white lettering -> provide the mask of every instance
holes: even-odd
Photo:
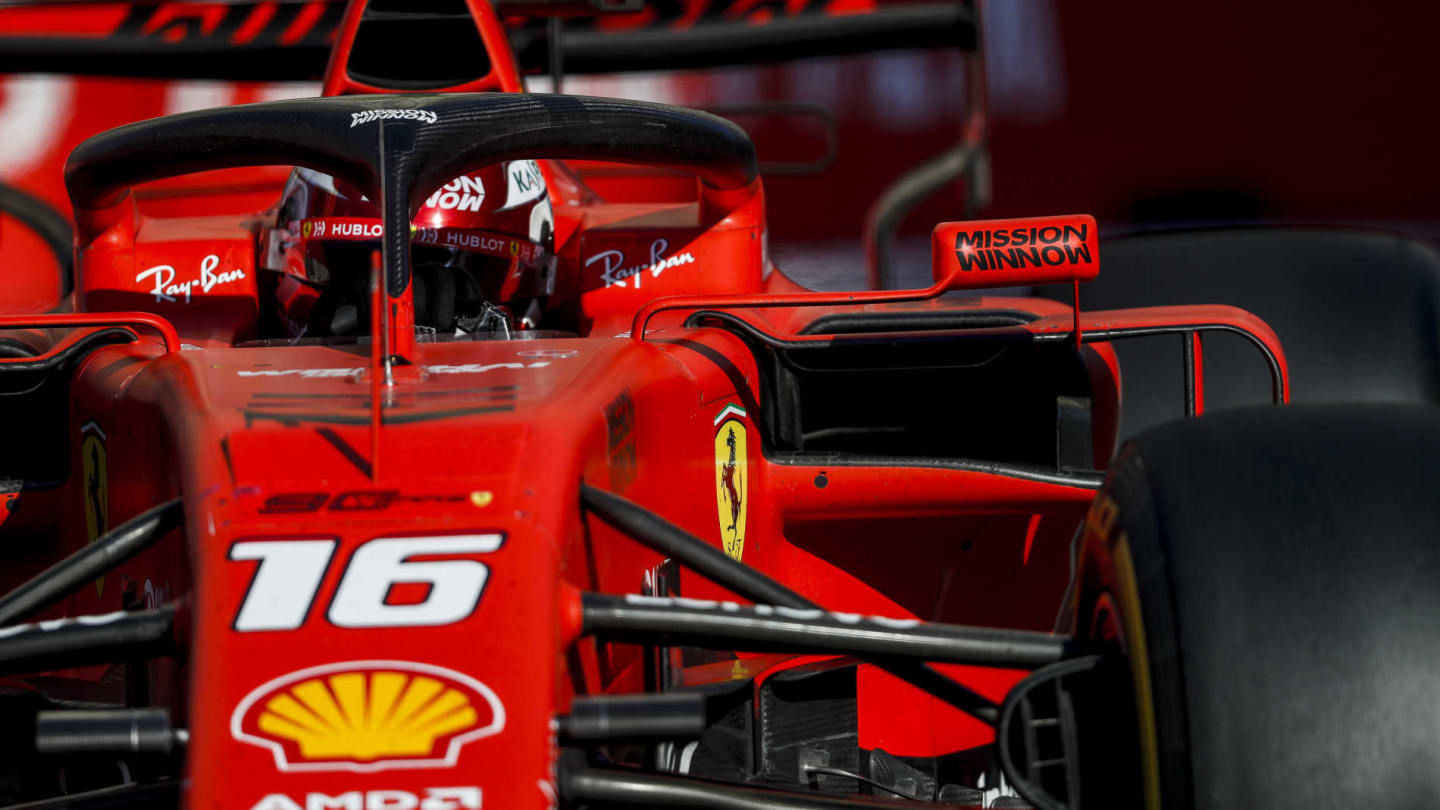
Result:
[[[362,373],[364,368],[325,368],[321,369],[281,369],[237,370],[237,375],[243,377],[277,377],[298,376],[304,378],[332,378],[345,377]],[[514,362],[490,364],[429,365],[423,367],[424,371],[431,374],[483,373],[497,369],[536,369],[546,367],[551,364],[547,361],[536,361],[528,363]]]
[[[438,119],[437,115],[431,111],[411,109],[375,109],[352,114],[351,128],[360,124],[378,120],[388,119],[417,120],[423,123],[434,124]]]
[[[358,791],[349,791],[333,797],[320,793],[308,793],[306,799],[306,810],[361,810],[362,804],[362,794]]]
[[[274,793],[266,795],[252,806],[251,810],[363,810],[436,810],[482,810],[482,790],[476,786],[426,788],[423,799],[415,793],[403,790],[350,791],[334,796],[314,792],[304,795],[304,805],[284,794]]]
[[[415,810],[419,803],[418,797],[414,794],[407,791],[395,790],[375,790],[367,792],[365,802],[365,810]]]
[[[482,803],[482,795],[480,787],[443,787],[426,789],[427,796],[420,802],[420,810],[480,810]]]
[[[54,619],[41,621],[37,623],[27,623],[0,628],[0,639],[6,638],[37,629],[41,631],[51,631],[78,624],[94,626],[102,625],[122,619],[128,614],[123,611],[106,614],[79,617],[68,619]]]
[[[411,557],[445,554],[492,553],[500,548],[504,535],[493,534],[428,537],[377,538],[362,545],[352,556],[338,585],[326,615],[333,625],[350,628],[447,625],[462,620],[476,609],[489,576],[489,567],[475,560],[415,561]],[[388,605],[386,598],[394,583],[423,583],[429,586],[423,603]],[[370,805],[366,810],[414,810],[414,802],[403,808],[388,802],[382,806]],[[251,589],[245,603],[265,600],[268,596]],[[318,580],[305,596],[311,602],[319,584]]]
[[[586,259],[584,265],[588,268],[597,262],[601,263],[600,274],[606,288],[613,286],[625,287],[632,283],[635,289],[639,289],[643,278],[642,273],[648,269],[653,279],[659,277],[666,269],[695,262],[693,255],[689,251],[665,258],[664,254],[668,249],[668,241],[662,238],[654,240],[650,247],[650,263],[646,265],[637,265],[622,267],[626,260],[624,252],[613,249],[599,252]]]
[[[827,612],[817,608],[806,609],[760,604],[749,606],[757,616],[768,617],[776,616],[794,620],[811,621],[827,617],[836,622],[848,625],[857,625],[864,621],[895,629],[910,629],[921,625],[922,621],[914,619],[903,619],[843,612]],[[727,601],[722,602],[680,597],[663,597],[628,594],[624,597],[628,604],[662,607],[675,607],[702,610],[718,609],[727,612],[737,612],[742,609],[738,603]]]
[[[873,622],[895,629],[909,629],[920,626],[921,622],[915,619],[900,619],[887,617],[871,616],[868,618]]]
[[[618,250],[611,249],[596,254],[585,260],[585,267],[589,267],[597,262],[602,262],[601,275],[607,288],[613,285],[626,286],[623,276],[615,274],[616,269],[624,262],[624,254]]]
[[[164,289],[173,279],[175,271],[171,265],[160,265],[148,269],[137,275],[135,280],[137,284],[149,276],[155,276],[155,283],[153,292],[156,302],[168,301],[173,302],[175,298],[165,294]]]
[[[268,794],[256,803],[250,810],[303,810],[300,806],[284,794]]]
[[[212,272],[219,263],[219,256],[211,254],[202,259],[201,270],[201,287],[203,292],[208,292],[218,284],[240,280],[246,277],[242,269],[237,269],[216,274]]]
[[[238,268],[216,274],[214,270],[219,265],[219,257],[215,254],[209,254],[201,261],[200,278],[182,282],[174,282],[176,271],[172,265],[160,265],[149,268],[137,274],[134,280],[137,284],[153,276],[153,286],[151,290],[156,302],[174,302],[183,295],[185,304],[190,303],[192,290],[198,286],[202,292],[208,293],[215,286],[245,279],[247,277],[243,269]]]
[[[448,191],[456,191],[477,194],[483,196],[485,192],[484,186],[481,178],[477,176],[461,176],[446,184],[443,188]]]
[[[454,184],[469,185],[460,181],[470,181],[472,178],[463,178],[446,185],[445,190],[437,191],[428,198],[424,207],[451,210],[478,212],[484,198],[483,188],[477,193],[473,194],[467,189],[463,193],[457,188],[450,188]]]
[[[430,373],[440,374],[463,373],[482,373],[497,369],[523,369],[525,364],[512,362],[484,365],[479,364],[445,365],[426,366],[425,370]]]
[[[479,234],[451,231],[445,231],[444,240],[445,245],[485,251],[498,254],[503,253],[507,240]]]
[[[382,225],[378,223],[350,222],[336,222],[333,227],[333,235],[339,237],[379,238],[382,234]]]

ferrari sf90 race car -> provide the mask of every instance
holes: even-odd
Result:
[[[694,109],[607,98],[525,93],[499,16],[478,0],[442,22],[473,28],[479,72],[381,75],[374,36],[410,53],[408,5],[356,0],[341,19],[321,98],[261,102],[150,119],[98,134],[72,152],[64,173],[75,222],[73,291],[54,313],[0,316],[0,411],[10,429],[0,448],[1,793],[27,808],[187,807],[244,810],[465,810],[564,807],[756,808],[1352,806],[1389,795],[1432,796],[1434,642],[1437,422],[1429,412],[1396,407],[1266,408],[1178,420],[1116,448],[1123,388],[1113,343],[1144,337],[1174,343],[1187,417],[1205,413],[1204,344],[1217,333],[1247,342],[1266,367],[1272,402],[1288,401],[1289,373],[1279,339],[1254,315],[1222,304],[1080,311],[1078,289],[1102,271],[1098,225],[1087,215],[937,223],[931,237],[933,284],[921,289],[815,292],[793,282],[769,255],[764,190],[751,140],[731,122]],[[623,200],[595,193],[586,176],[627,166]],[[1070,303],[1012,292],[1044,283],[1071,287]]]

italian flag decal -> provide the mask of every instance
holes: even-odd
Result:
[[[747,416],[747,412],[743,408],[736,404],[730,403],[725,406],[716,416],[714,420],[714,425],[718,427],[727,417],[736,417],[743,418]]]

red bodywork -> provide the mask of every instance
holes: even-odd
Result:
[[[366,346],[236,346],[262,336],[261,236],[276,214],[250,201],[279,193],[285,175],[268,169],[221,172],[143,187],[119,206],[80,219],[73,314],[5,317],[0,326],[52,352],[102,323],[133,326],[138,340],[91,351],[69,380],[68,477],[59,486],[5,492],[0,542],[53,538],[0,575],[5,590],[112,526],[174,496],[184,499],[184,527],[53,610],[54,615],[102,614],[133,605],[179,604],[188,629],[180,658],[151,665],[146,676],[152,700],[188,730],[185,803],[203,808],[306,808],[308,795],[360,792],[373,808],[414,808],[545,807],[553,804],[557,745],[552,723],[577,693],[642,691],[647,675],[639,647],[577,639],[578,592],[640,593],[664,558],[578,508],[581,482],[625,495],[833,611],[1049,631],[1069,576],[1071,538],[1093,495],[1094,476],[1034,475],[944,463],[892,463],[772,452],[762,367],[740,331],[686,319],[698,310],[725,310],[765,339],[800,344],[835,340],[805,328],[825,316],[1021,312],[1021,323],[979,329],[1076,341],[1093,403],[1093,468],[1103,468],[1113,450],[1121,387],[1110,339],[1162,331],[1183,332],[1199,368],[1199,334],[1209,328],[1243,332],[1277,360],[1277,398],[1285,399],[1283,354],[1272,332],[1251,315],[1221,306],[1081,313],[1043,298],[940,295],[963,286],[952,254],[928,291],[811,294],[791,282],[766,254],[764,197],[758,181],[740,192],[700,191],[677,203],[673,176],[631,174],[623,200],[598,201],[547,164],[560,274],[547,319],[573,327],[579,337],[527,341],[423,342],[400,347],[421,372],[380,391]],[[930,758],[990,744],[993,729],[877,669],[862,665],[857,680],[860,747]],[[471,3],[495,69],[458,89],[515,91],[520,86],[498,21],[485,3]],[[119,702],[124,696],[102,667],[14,680],[15,685]],[[682,682],[756,678],[815,659],[740,654],[735,660],[683,670]],[[344,58],[363,4],[355,3],[341,25],[326,94],[375,91],[345,76]],[[945,671],[996,701],[1023,672],[956,666]],[[172,301],[154,293],[153,270],[163,266],[197,285]],[[427,683],[453,705],[406,712],[405,697]],[[687,573],[684,597],[734,600],[735,595]],[[411,745],[375,744],[384,723],[404,723]],[[936,401],[987,396],[987,391],[920,391]],[[1195,374],[1194,411],[1203,409],[1203,383]],[[952,431],[986,431],[987,425],[955,421]],[[375,429],[372,392],[386,399]]]

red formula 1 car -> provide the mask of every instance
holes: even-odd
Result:
[[[1046,299],[951,293],[1095,278],[1103,249],[1087,216],[939,224],[933,234],[934,285],[922,290],[822,293],[801,289],[769,260],[763,192],[750,140],[731,123],[694,110],[610,99],[524,94],[498,18],[483,1],[446,25],[475,27],[477,75],[381,77],[375,36],[404,37],[405,10],[377,0],[348,8],[320,98],[243,105],[148,120],[97,135],[73,152],[65,173],[76,219],[75,291],[66,312],[1,318],[0,407],[12,432],[0,450],[0,539],[6,558],[0,616],[5,797],[43,807],[178,806],[248,810],[460,810],[568,806],[727,808],[1320,806],[1434,783],[1415,758],[1433,754],[1433,623],[1415,619],[1436,607],[1433,490],[1437,427],[1430,414],[1402,409],[1269,409],[1174,423],[1114,452],[1122,389],[1113,341],[1177,335],[1189,414],[1204,412],[1202,336],[1222,331],[1251,341],[1271,371],[1274,402],[1288,399],[1285,355],[1266,324],[1234,307],[1194,306],[1087,312]],[[602,199],[585,182],[601,164],[631,164],[624,200]]]

